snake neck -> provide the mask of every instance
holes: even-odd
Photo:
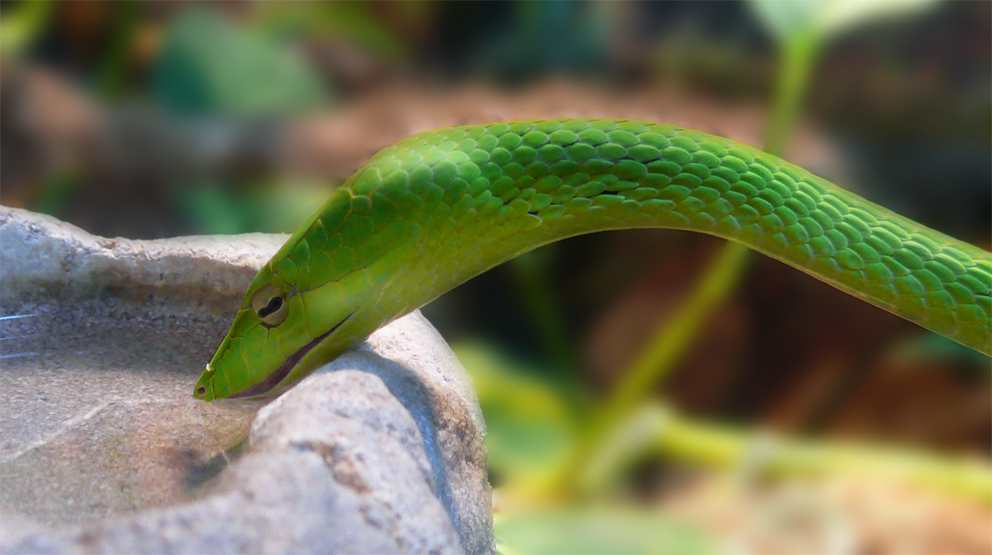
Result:
[[[367,288],[353,293],[364,300],[368,331],[429,301],[466,280],[528,250],[567,237],[597,231],[630,228],[670,228],[702,232],[738,242],[799,269],[857,297],[982,352],[992,352],[992,254],[929,229],[870,202],[781,159],[726,139],[672,126],[625,120],[549,120],[448,128],[416,135],[380,152],[341,188],[273,261],[272,272],[307,288],[365,271]]]

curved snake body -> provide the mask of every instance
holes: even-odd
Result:
[[[292,237],[252,282],[235,323],[198,382],[195,397],[205,399],[278,393],[385,323],[419,307],[475,275],[538,246],[578,234],[625,228],[671,228],[702,232],[738,242],[788,264],[857,297],[988,355],[992,349],[992,254],[932,230],[866,200],[781,159],[724,138],[669,125],[611,119],[566,119],[489,124],[440,129],[413,136],[381,151],[344,184]]]

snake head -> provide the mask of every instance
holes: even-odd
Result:
[[[352,344],[357,339],[353,334],[341,333],[354,311],[347,311],[341,295],[341,283],[335,282],[302,292],[273,273],[270,264],[263,268],[253,281],[228,333],[194,387],[194,397],[206,401],[224,398],[252,398],[275,395],[283,391]]]
[[[366,336],[386,320],[396,316],[402,307],[382,306],[382,276],[396,267],[375,263],[393,259],[384,255],[381,244],[376,242],[376,226],[372,225],[371,205],[366,197],[357,197],[346,187],[334,192],[323,207],[298,229],[253,279],[229,331],[194,387],[194,397],[206,401],[228,397],[247,398],[277,395]]]

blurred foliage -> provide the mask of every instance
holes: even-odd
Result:
[[[0,19],[0,55],[49,57],[54,44],[80,46],[63,57],[95,96],[111,102],[138,101],[185,118],[273,119],[292,123],[298,114],[338,107],[350,100],[362,100],[374,78],[350,87],[332,67],[342,59],[392,65],[394,79],[412,75],[433,85],[432,77],[488,76],[506,84],[564,74],[614,78],[620,88],[641,78],[684,82],[690,95],[716,92],[721,99],[762,99],[774,88],[765,150],[779,154],[785,149],[809,88],[831,98],[855,98],[836,93],[853,87],[876,102],[838,102],[849,120],[875,119],[880,143],[953,123],[988,142],[988,117],[971,118],[974,106],[989,115],[988,84],[957,92],[957,81],[935,71],[926,51],[923,70],[891,64],[887,34],[867,33],[877,44],[838,58],[839,75],[860,62],[865,51],[880,58],[862,69],[871,82],[855,87],[830,73],[813,84],[814,69],[833,41],[858,25],[918,12],[936,3],[930,0],[757,0],[747,3],[518,2],[514,3],[364,2],[272,2],[201,4],[121,2],[79,9],[68,19],[101,31],[63,40],[67,24],[57,17],[61,5],[43,0],[6,3]],[[789,474],[815,475],[847,473],[925,484],[940,490],[992,502],[992,475],[986,466],[915,452],[765,436],[752,427],[709,424],[678,414],[655,394],[747,272],[744,248],[729,244],[700,276],[698,284],[656,329],[610,392],[596,392],[579,372],[581,348],[553,275],[554,251],[544,248],[507,265],[509,280],[531,320],[546,362],[526,363],[509,356],[508,346],[452,341],[453,348],[474,379],[486,420],[491,479],[497,491],[497,544],[502,553],[694,553],[726,551],[720,541],[634,500],[617,507],[625,493],[648,490],[637,468],[701,467],[754,482]],[[168,184],[166,201],[195,233],[290,232],[326,199],[331,186],[281,176],[277,171],[232,180],[207,175]],[[85,192],[85,175],[61,168],[38,181],[33,209],[59,216]],[[912,359],[962,359],[972,367],[988,368],[988,359],[932,334],[919,334],[919,341],[896,344],[887,355]],[[957,143],[938,149],[925,143],[917,151],[943,159],[969,151]],[[927,117],[919,105],[962,112],[957,118]],[[913,89],[899,110],[890,108],[896,92]],[[915,169],[915,158],[887,161],[881,165]],[[547,507],[548,500],[586,503],[573,508]],[[960,103],[948,102],[940,87],[954,90]],[[980,144],[979,161],[988,158],[987,144]],[[938,34],[923,46],[948,42]],[[934,175],[947,176],[947,166],[938,165]],[[134,61],[145,56],[148,68]]]
[[[604,402],[585,402],[581,409],[591,415],[567,417],[566,401],[555,402],[554,382],[525,381],[498,355],[477,347],[459,346],[456,351],[476,381],[489,429],[491,466],[500,478],[500,494],[515,500],[525,488],[528,496],[540,491],[573,498],[578,493],[601,501],[610,484],[652,451],[664,458],[746,470],[755,464],[747,434],[696,424],[657,406],[648,395],[698,335],[710,312],[730,294],[742,273],[747,254],[741,246],[730,244],[673,318],[662,326]],[[813,66],[829,36],[868,19],[906,10],[908,6],[881,2],[758,2],[755,9],[780,40],[783,56],[765,149],[780,155],[797,120]],[[787,442],[760,455],[758,474],[844,472],[921,483],[988,502],[992,500],[992,482],[984,465],[971,465],[916,453]],[[651,531],[660,528],[656,514],[644,518],[609,509],[585,522],[591,513],[578,510],[522,514],[511,508],[497,529],[502,552],[668,552],[665,546],[653,543]],[[536,303],[538,329],[555,329],[551,305]],[[530,299],[542,280],[529,273],[531,286],[522,290]],[[669,538],[682,538],[684,530],[671,530]],[[674,552],[692,552],[688,545],[678,545]],[[493,384],[513,384],[509,390]],[[599,528],[615,517],[611,527]],[[716,551],[711,544],[704,551]]]
[[[654,400],[643,401],[623,414],[602,438],[597,435],[595,426],[589,425],[588,415],[603,409],[604,404],[574,390],[574,386],[547,380],[537,371],[507,357],[492,347],[465,343],[451,346],[474,380],[487,425],[489,460],[499,495],[510,505],[535,497],[546,500],[581,498],[602,504],[623,482],[634,479],[629,473],[638,463],[653,457],[737,473],[749,481],[789,475],[841,475],[868,476],[884,480],[909,482],[984,503],[992,503],[992,474],[986,464],[903,449],[860,446],[773,437],[761,432],[698,422],[680,415]],[[593,440],[594,449],[583,452],[578,472],[571,472],[570,457],[578,446]]]
[[[985,378],[989,369],[989,357],[943,336],[931,333],[920,335],[918,339],[909,341],[895,346],[892,353],[893,357],[900,358],[908,362],[913,361],[917,363],[928,360],[937,361],[959,360],[965,363],[960,366],[963,372],[968,372],[971,379],[980,380]]]
[[[328,94],[320,80],[293,50],[258,32],[236,26],[206,7],[194,7],[177,16],[169,25],[162,51],[156,64],[153,88],[155,95],[162,105],[183,114],[246,116],[268,116],[311,110],[328,104]]]
[[[932,4],[934,0],[818,0],[787,2],[779,0],[752,0],[754,10],[766,27],[780,42],[781,58],[775,95],[772,104],[773,109],[765,146],[767,152],[781,156],[788,136],[799,115],[811,74],[826,43],[837,34],[873,19],[890,18],[912,12]]]
[[[614,553],[676,555],[730,553],[730,548],[722,545],[719,539],[697,526],[662,515],[655,511],[606,506],[597,508],[581,507],[524,512],[496,519],[497,552],[503,555],[513,555],[527,553],[558,554],[610,554]]]
[[[54,2],[47,0],[32,0],[21,3],[0,18],[0,55],[11,55],[20,52],[32,42],[37,36],[50,16]]]
[[[400,60],[409,56],[410,50],[406,44],[371,13],[369,4],[355,1],[327,2],[302,1],[262,2],[252,21],[253,27],[271,36],[299,38],[318,37],[322,39],[337,38],[348,40],[369,53],[387,60]],[[426,2],[404,2],[397,6],[406,11],[406,16],[423,17],[421,12],[427,8]]]
[[[510,80],[526,79],[556,71],[583,72],[608,69],[608,53],[615,36],[617,12],[623,8],[620,3],[602,2],[518,2],[511,5],[513,23],[505,28],[507,32],[489,37],[471,60],[471,67]]]
[[[623,379],[611,393],[607,402],[614,418],[622,411],[627,410],[638,405],[655,390],[656,385],[666,378],[676,362],[684,353],[687,347],[699,334],[712,314],[733,292],[745,272],[748,250],[728,242],[674,314],[665,322],[661,324],[640,354],[623,374]]]
[[[275,187],[262,183],[243,191],[234,191],[220,183],[205,181],[189,183],[184,187],[176,190],[176,202],[187,216],[198,224],[200,233],[213,234],[235,234],[256,231],[291,233],[304,220],[321,206],[329,195],[331,189],[325,185],[281,179],[279,186]]]
[[[110,32],[109,43],[98,67],[96,87],[103,97],[107,99],[115,99],[122,96],[127,84],[130,60],[132,55],[133,41],[137,32],[141,14],[141,4],[136,0],[125,0],[120,2],[114,13],[114,21]]]
[[[598,477],[610,474],[602,465],[603,453],[611,460],[621,460],[608,453],[619,454],[638,449],[638,440],[623,431],[631,414],[637,414],[657,389],[658,384],[664,380],[696,340],[715,311],[732,295],[744,273],[749,252],[747,248],[728,241],[696,285],[670,317],[661,323],[629,367],[622,374],[620,381],[591,413],[583,438],[577,443],[554,489],[567,492],[587,491],[604,481]]]
[[[171,20],[154,70],[153,90],[161,105],[181,114],[256,118],[287,115],[329,106],[330,98],[325,86],[310,66],[301,59],[298,52],[273,33],[248,26],[237,26],[211,9],[199,6],[187,9]],[[279,185],[261,182],[240,192],[220,183],[200,182],[177,188],[176,192],[178,205],[187,218],[195,222],[200,233],[232,234],[253,231],[290,231],[323,203],[330,191],[329,187],[302,187],[279,178]],[[273,18],[262,15],[261,22],[272,22]],[[278,14],[293,14],[288,10],[278,10]]]
[[[752,0],[753,9],[765,25],[777,38],[786,41],[800,34],[814,34],[818,40],[826,40],[831,36],[874,19],[889,19],[913,13],[934,4],[936,0],[813,0],[793,1],[771,0]]]
[[[549,271],[554,250],[546,248],[526,253],[510,261],[507,266],[515,283],[517,292],[533,323],[539,339],[547,356],[553,363],[553,368],[558,378],[568,380],[573,370],[579,365],[573,340],[570,336],[567,324],[564,320],[561,307],[557,301],[550,276]]]
[[[78,190],[79,186],[79,178],[68,171],[50,174],[41,185],[39,194],[34,207],[37,212],[44,214],[56,216],[64,210],[67,203],[71,202]]]

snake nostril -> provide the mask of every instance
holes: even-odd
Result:
[[[202,396],[203,395],[206,393],[206,389],[205,386],[199,386],[201,387],[197,388],[197,394]]]

